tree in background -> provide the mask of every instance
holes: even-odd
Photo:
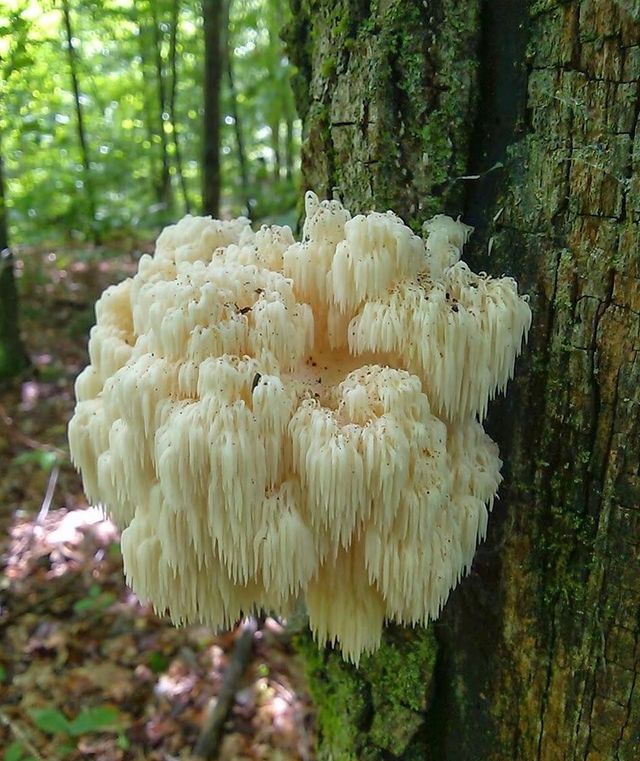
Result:
[[[7,217],[6,213],[1,134],[0,135],[0,381],[13,377],[28,365],[28,360],[20,338],[18,312],[18,296],[14,277],[13,258],[9,247]]]
[[[139,64],[142,76],[141,84],[143,104],[143,119],[147,136],[148,148],[153,148],[156,141],[162,145],[161,139],[154,128],[157,124],[152,100],[153,94],[146,85],[150,72],[150,67],[148,61],[149,46],[147,28],[145,17],[146,5],[143,9],[141,2],[133,2],[133,16],[137,28],[136,33],[139,43]],[[168,162],[165,156],[161,156],[161,169],[157,170],[157,157],[154,150],[148,150],[149,171],[154,189],[155,200],[162,205],[166,194],[166,185],[169,179]]]
[[[96,211],[96,202],[89,149],[79,83],[77,55],[74,43],[74,34],[72,25],[70,8],[68,0],[62,0],[62,12],[66,41],[66,45],[75,109],[78,138],[83,169],[82,190],[86,199],[89,218],[89,226],[93,232],[92,236],[95,243],[100,243],[100,236],[96,223],[97,218]]]
[[[393,208],[415,228],[435,213],[448,212],[477,227],[466,257],[474,270],[512,274],[530,297],[534,319],[528,350],[506,400],[494,403],[487,428],[502,449],[505,482],[472,571],[452,595],[439,621],[427,630],[388,629],[381,651],[361,661],[360,670],[344,664],[336,654],[307,648],[307,667],[318,708],[321,759],[432,759],[439,761],[531,761],[633,759],[640,757],[640,615],[640,471],[640,167],[638,149],[640,98],[640,5],[609,0],[469,0],[395,0],[377,5],[350,0],[292,0],[293,21],[287,34],[298,71],[297,98],[305,129],[302,162],[305,187],[329,197],[335,187],[352,212]]]
[[[202,11],[204,31],[204,75],[203,94],[204,112],[203,135],[202,184],[202,212],[217,217],[219,213],[221,182],[220,165],[221,87],[224,59],[224,50],[226,31],[225,24],[228,20],[228,0],[202,0]]]
[[[29,362],[20,337],[18,296],[14,274],[14,262],[9,243],[4,164],[3,132],[7,129],[6,112],[3,107],[0,111],[0,381],[6,380],[16,375],[28,366]],[[6,12],[7,28],[0,23],[0,38],[9,39],[9,44],[0,49],[0,106],[4,105],[6,90],[9,81],[13,74],[23,66],[28,66],[31,62],[25,51],[29,25],[22,16],[23,7]],[[11,37],[5,36],[10,29]]]
[[[185,179],[180,136],[180,121],[178,117],[177,103],[178,67],[177,55],[180,13],[180,0],[172,0],[169,57],[171,76],[168,103],[168,112],[171,122],[176,172],[182,194],[185,213],[191,213],[191,204],[187,185]]]
[[[183,130],[177,104],[180,77],[185,75],[185,67],[180,65],[179,47],[181,43],[181,32],[180,25],[183,9],[179,0],[152,2],[145,0],[134,0],[133,11],[139,44],[139,59],[143,81],[144,121],[152,150],[149,155],[155,195],[158,206],[168,220],[172,218],[174,211],[174,190],[182,196],[183,211],[190,213],[192,204],[186,174],[182,143],[180,134]],[[148,86],[153,83],[150,92]]]
[[[69,47],[63,3],[23,2],[30,32],[24,46],[31,60],[13,72],[4,90],[3,106],[6,117],[4,148],[8,203],[14,241],[29,242],[92,238],[96,232],[106,241],[114,234],[149,236],[178,215],[201,205],[203,141],[204,32],[201,5],[173,0],[126,0],[122,1],[66,0],[72,43]],[[221,214],[233,215],[250,212],[257,218],[294,224],[299,132],[297,119],[291,122],[293,140],[292,169],[276,173],[272,123],[279,120],[281,141],[287,103],[293,102],[288,80],[289,65],[277,33],[288,14],[286,0],[235,0],[230,8],[227,2],[221,12],[229,14],[229,34],[221,38],[223,57],[219,99],[219,158]],[[0,36],[0,49],[15,34],[11,22]],[[0,0],[0,19],[19,1]],[[87,175],[94,199],[95,213],[88,210]],[[79,135],[78,104],[83,128],[85,149]],[[70,75],[71,59],[76,75],[76,89]]]
[[[154,191],[159,210],[171,213],[173,201],[170,166],[169,145],[166,124],[171,117],[170,108],[175,109],[175,94],[173,82],[168,84],[163,50],[166,24],[161,19],[159,13],[165,10],[164,3],[141,0],[135,0],[133,7],[138,28],[140,64],[143,80],[143,89],[149,87],[150,91],[144,94],[146,128],[153,148],[157,146],[159,153],[159,162],[157,152],[153,152],[152,167]],[[177,18],[172,27],[173,56],[175,56],[175,39],[177,39]]]
[[[241,186],[241,195],[244,199],[245,205],[245,213],[250,219],[252,215],[253,200],[251,196],[247,159],[237,91],[234,72],[234,52],[231,48],[231,30],[229,28],[225,38],[225,65],[229,89],[229,96],[231,116],[233,123],[236,142],[237,155]],[[228,0],[229,12],[231,9],[233,0]]]
[[[151,13],[156,86],[157,86],[157,133],[160,139],[161,151],[161,171],[158,189],[158,200],[167,209],[172,208],[172,190],[170,176],[169,143],[165,123],[168,113],[167,90],[162,47],[163,45],[164,29],[161,25],[158,15],[158,3],[152,0],[149,4]]]
[[[292,124],[295,112],[295,108],[291,91],[287,84],[288,72],[280,64],[282,53],[280,42],[280,35],[286,20],[285,10],[282,3],[275,2],[266,7],[268,43],[265,47],[269,70],[273,72],[273,79],[269,84],[274,96],[269,102],[267,113],[267,121],[270,129],[272,148],[274,156],[274,176],[277,182],[284,172],[290,175],[292,158],[291,142],[292,138]],[[282,93],[280,97],[276,97],[276,93]]]
[[[299,196],[296,183],[298,150],[297,119],[290,82],[290,70],[280,36],[283,27],[290,14],[285,0],[276,0],[266,3],[234,1],[230,18],[230,55],[233,77],[240,84],[236,88],[239,111],[242,117],[242,131],[248,135],[259,134],[264,141],[264,146],[258,155],[249,149],[247,153],[249,160],[249,183],[254,196],[251,200],[253,217],[295,224],[295,215],[282,218],[282,211],[294,208]]]

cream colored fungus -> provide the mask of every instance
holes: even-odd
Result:
[[[422,624],[437,616],[452,589],[470,566],[501,479],[498,450],[480,426],[490,400],[505,389],[530,326],[531,314],[513,279],[474,274],[459,258],[471,228],[442,215],[425,224],[425,239],[416,235],[392,212],[352,216],[337,201],[324,202],[307,192],[303,239],[296,243],[288,227],[265,227],[254,233],[244,218],[227,222],[189,216],[160,234],[154,256],[142,256],[136,276],[106,290],[99,300],[89,346],[90,364],[76,380],[77,407],[69,428],[71,451],[89,497],[102,505],[123,529],[122,546],[127,579],[136,593],[179,623],[202,622],[216,628],[230,626],[243,614],[260,608],[286,614],[299,594],[305,597],[312,629],[319,643],[335,642],[352,662],[379,645],[384,620]]]

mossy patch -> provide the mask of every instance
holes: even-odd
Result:
[[[322,195],[335,189],[342,200],[355,211],[395,209],[417,232],[427,218],[438,212],[461,213],[464,185],[460,180],[466,166],[476,72],[474,59],[467,54],[476,45],[479,0],[461,6],[449,0],[438,3],[397,0],[342,0],[334,4],[312,3],[308,0],[291,0],[294,20],[286,33],[289,53],[297,69],[295,84],[299,111],[306,123],[302,162],[305,185]]]
[[[363,658],[358,668],[344,661],[338,653],[329,648],[319,649],[308,634],[298,636],[297,646],[304,659],[307,678],[316,709],[319,761],[377,761],[391,757],[409,759],[414,755],[412,749],[419,747],[430,697],[436,656],[436,643],[431,629],[408,629],[391,625],[386,629],[380,650]]]

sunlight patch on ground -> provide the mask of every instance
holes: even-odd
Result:
[[[140,602],[125,585],[117,530],[98,508],[87,506],[79,478],[67,457],[66,428],[73,406],[73,383],[78,370],[86,364],[86,334],[93,321],[93,301],[107,285],[129,274],[135,266],[132,254],[100,260],[101,252],[92,257],[60,250],[54,260],[47,256],[50,251],[21,252],[17,262],[23,296],[23,330],[36,373],[0,394],[0,707],[0,747],[3,751],[23,736],[45,759],[61,758],[60,745],[72,744],[65,761],[170,761],[183,757],[196,741],[209,701],[219,692],[236,638],[235,631],[216,636],[204,627],[176,628]],[[268,619],[254,641],[253,660],[238,691],[219,755],[221,761],[268,759],[311,761],[313,734],[309,703],[287,631],[278,622]],[[95,728],[80,736],[50,733],[42,717],[70,723],[89,709],[115,714],[118,726],[110,730]]]

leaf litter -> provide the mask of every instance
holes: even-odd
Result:
[[[210,702],[219,693],[237,631],[217,636],[203,627],[176,628],[141,603],[125,585],[117,529],[98,508],[87,504],[68,455],[65,429],[73,408],[73,381],[86,362],[86,340],[96,298],[106,286],[134,272],[140,251],[131,246],[129,251],[25,249],[17,252],[24,338],[34,365],[30,373],[9,388],[0,389],[0,714],[0,758],[10,761],[94,759],[98,761],[173,761],[190,758]],[[268,618],[255,636],[252,659],[237,690],[217,757],[223,761],[313,759],[313,720],[301,670],[285,627]]]

